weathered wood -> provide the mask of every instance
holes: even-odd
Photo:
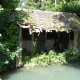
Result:
[[[75,31],[74,34],[74,49],[77,49],[77,43],[78,35],[78,31]]]

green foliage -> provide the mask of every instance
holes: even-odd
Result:
[[[37,65],[42,66],[47,66],[53,64],[67,64],[66,58],[64,57],[64,53],[58,53],[53,50],[48,51],[50,52],[45,52],[37,53],[33,56],[31,58],[28,56],[25,57],[24,62],[25,62],[27,67],[30,66],[34,67],[32,66],[39,66]]]
[[[4,9],[6,11],[11,11],[16,10],[14,9],[18,6],[19,0],[0,0],[0,4]]]
[[[0,72],[9,68],[15,68],[16,64],[16,63],[15,59],[16,61],[15,57],[17,56],[18,58],[18,53],[22,50],[18,48],[18,43],[19,29],[19,23],[20,25],[23,21],[23,17],[28,14],[22,11],[7,11],[5,10],[4,12],[4,10],[0,12],[0,34],[1,32],[0,37],[2,34],[2,37],[0,39],[0,55],[1,53],[0,60]]]
[[[40,0],[35,1],[37,0],[27,0],[25,6],[24,7],[28,9],[35,9],[48,10],[50,9],[50,7],[54,6],[53,2],[55,1],[51,0],[42,0],[44,1]]]
[[[14,16],[15,15],[10,15],[10,13],[1,13],[0,15],[1,19],[0,24],[0,33],[2,33],[2,40],[1,40],[4,44],[8,45],[7,46],[10,50],[14,50],[13,46],[14,48],[15,46],[15,50],[17,45],[18,44],[15,44],[18,38],[18,33],[17,21],[14,20],[16,20]],[[15,32],[16,30],[17,32]],[[13,36],[12,37],[12,35],[13,35]]]
[[[61,54],[60,52],[59,54],[54,51],[55,50],[51,50],[47,53],[45,52],[41,53],[43,54],[41,55],[37,57],[36,56],[36,61],[37,65],[45,66],[46,65],[47,66],[53,64],[67,64],[67,63],[63,54],[64,53]]]
[[[52,6],[51,10],[54,11],[58,11],[67,12],[76,13],[79,17],[80,15],[80,2],[78,1],[73,2],[75,1],[71,2],[70,2],[63,4],[65,3],[61,3],[56,6],[56,8],[53,8]]]
[[[17,19],[15,18],[16,16],[11,15],[7,13],[2,13],[4,14],[0,15],[2,18],[2,20],[0,22],[0,32],[2,35],[2,36],[0,40],[0,72],[7,69],[8,68],[14,68],[16,65],[15,57],[17,56],[20,51],[20,49],[18,47],[18,40],[19,30],[17,24]]]
[[[52,64],[58,64],[62,65],[67,64],[70,62],[74,61],[78,61],[80,58],[80,54],[78,50],[76,50],[72,47],[70,47],[70,48],[62,52],[57,52],[53,50],[51,50],[48,52],[35,53],[35,55],[33,56],[26,56],[25,55],[24,62],[26,65],[26,67],[30,67],[30,68],[35,66],[39,66],[37,65],[42,66],[48,66]]]
[[[27,0],[26,5],[25,3],[25,8],[30,9],[34,9],[32,10],[36,9],[47,10],[54,11],[67,12],[76,13],[79,17],[80,15],[80,0],[65,0],[65,4],[64,1],[60,0],[57,0],[57,4],[55,8],[55,1],[53,0],[41,0],[43,1],[40,0],[36,2],[35,0]]]
[[[74,61],[79,60],[80,56],[80,53],[77,49],[76,51],[73,47],[70,47],[70,48],[66,50],[64,55],[66,59],[66,61]]]
[[[41,4],[41,8],[39,9],[44,10],[50,10],[51,7],[54,7],[54,1],[52,0],[43,0]]]
[[[16,59],[14,58],[18,57],[18,53],[22,50],[18,47],[18,43],[19,29],[19,23],[20,25],[23,21],[23,17],[25,16],[25,12],[21,11],[15,11],[14,9],[16,8],[17,4],[16,2],[15,4],[13,3],[17,0],[11,0],[10,1],[12,1],[11,4],[9,2],[6,1],[9,1],[9,0],[4,1],[4,2],[0,0],[1,3],[0,3],[4,9],[4,11],[3,9],[0,13],[0,34],[1,32],[0,37],[0,72],[8,69],[9,68],[15,68],[16,64]],[[7,5],[4,5],[5,4]]]
[[[15,65],[15,62],[14,62],[16,55],[18,58],[18,54],[21,50],[22,49],[18,48],[14,51],[11,51],[7,46],[8,44],[3,43],[0,41],[0,72],[4,70],[7,70],[7,68],[16,67],[12,65]],[[0,39],[1,41],[2,37],[0,37]],[[12,63],[14,64],[11,64]]]

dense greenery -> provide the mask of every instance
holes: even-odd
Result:
[[[25,15],[21,15],[24,13],[21,11],[15,11],[15,7],[16,8],[19,1],[20,0],[3,0],[5,1],[0,0],[0,3],[3,9],[3,10],[0,11],[0,72],[6,70],[10,68],[15,68],[16,66],[16,60],[15,62],[16,58],[14,57],[18,56],[18,52],[19,53],[21,49],[18,47],[18,43],[19,29],[18,24],[20,24],[21,23],[23,18],[21,18]]]
[[[25,13],[21,11],[16,12],[18,11],[8,11],[10,12],[6,11],[8,12],[2,11],[0,13],[1,20],[0,21],[0,32],[1,36],[0,39],[0,55],[1,53],[0,60],[0,72],[4,70],[7,70],[9,68],[15,68],[16,66],[16,58],[14,57],[18,57],[18,53],[22,50],[18,47],[18,43],[19,29],[19,25],[17,25],[23,22],[22,18],[23,20],[23,15],[24,17]]]
[[[19,29],[15,26],[17,25],[13,25],[15,24],[11,22],[11,24],[8,22],[9,18],[8,20],[9,14],[5,13],[1,13],[0,17],[1,17],[2,20],[0,22],[0,32],[2,36],[0,40],[0,55],[1,53],[0,60],[0,65],[1,63],[0,68],[0,72],[8,68],[8,66],[11,67],[9,66],[13,66],[8,64],[10,64],[10,62],[14,65],[16,64],[11,62],[14,62],[10,59],[12,58],[10,57],[15,58],[11,56],[14,54],[11,54],[17,50],[17,40],[15,40],[19,38],[17,37],[18,35],[18,30],[16,29]],[[14,31],[14,30],[17,31],[17,32],[16,34]],[[2,14],[3,14],[3,15],[2,16]],[[14,46],[14,44],[15,44],[15,45]],[[14,55],[15,57],[15,54]]]
[[[25,8],[34,10],[35,9],[48,10],[53,11],[57,11],[70,12],[76,13],[79,17],[80,15],[80,0],[36,0],[38,1],[34,0],[27,0],[25,6],[24,5]],[[55,1],[57,1],[56,4],[56,8],[55,5]]]
[[[76,61],[80,60],[80,56],[79,51],[78,51],[74,49],[72,48],[74,47],[70,47],[70,48],[62,52],[56,52],[55,50],[51,50],[47,52],[35,53],[32,57],[31,55],[27,56],[24,56],[23,61],[23,62],[27,64],[24,65],[28,68],[32,68],[32,67],[40,65],[38,66],[48,66],[52,64],[58,64],[62,65],[67,64],[70,62]],[[26,54],[27,54],[27,52],[23,53]]]
[[[16,10],[14,9],[18,6],[19,0],[0,0],[0,4],[4,9],[5,11],[9,11]]]
[[[51,8],[55,8],[55,5],[56,5],[56,8],[58,4],[59,6],[61,2],[62,3],[65,5],[66,3],[73,2],[77,2],[78,1],[79,3],[80,0],[26,0],[26,2],[25,6],[28,10],[28,7],[30,9],[34,8],[32,9],[41,9],[45,10],[49,9],[50,11]],[[55,4],[55,3],[56,3],[56,4]]]

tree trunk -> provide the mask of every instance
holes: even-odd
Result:
[[[55,8],[57,4],[57,0],[55,0]]]

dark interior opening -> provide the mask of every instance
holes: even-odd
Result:
[[[55,31],[51,31],[53,32],[48,32],[47,35],[47,39],[58,39],[58,33]]]
[[[31,35],[29,33],[29,29],[27,28],[22,28],[22,39],[25,40],[31,40]]]
[[[70,34],[70,40],[74,40],[74,31],[71,31]]]
[[[69,33],[65,32],[60,32],[60,41],[59,39],[60,43],[69,43]]]

